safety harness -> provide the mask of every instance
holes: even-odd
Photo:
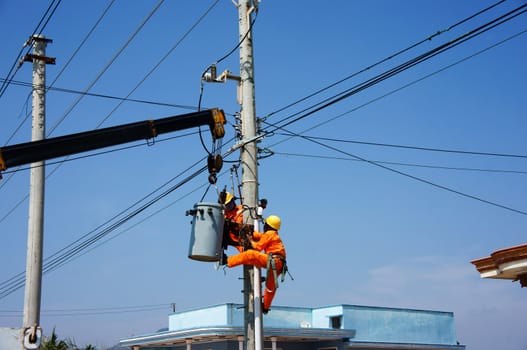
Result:
[[[283,283],[285,279],[285,274],[288,272],[292,279],[293,279],[290,273],[289,273],[286,260],[284,256],[278,254],[268,253],[267,267],[267,274],[272,273],[274,278],[275,284],[275,289],[279,288],[278,287],[278,275],[281,272],[281,281],[279,282]],[[281,271],[277,271],[275,258],[277,258],[281,260],[283,265],[282,264],[282,269]],[[268,276],[267,279],[269,278]]]

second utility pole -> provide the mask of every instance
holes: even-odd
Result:
[[[244,212],[244,222],[251,222],[256,216],[256,212],[258,196],[258,189],[257,152],[256,141],[246,142],[256,137],[256,123],[253,56],[252,33],[252,23],[251,19],[257,9],[257,2],[253,0],[239,0],[238,5],[239,22],[241,97],[241,125],[242,145],[240,157],[242,168],[242,192],[243,202],[250,210]],[[260,290],[260,270],[255,267],[244,265],[244,304],[245,308],[244,317],[246,350],[259,350],[263,348],[262,332]]]
[[[42,279],[44,203],[44,190],[45,172],[44,161],[32,163],[30,174],[30,190],[26,268],[25,298],[24,303],[23,327],[31,331],[26,334],[28,343],[39,346],[39,340],[37,336],[37,328],[40,324],[41,286]],[[46,89],[45,85],[46,71],[46,64],[54,64],[55,60],[45,56],[45,49],[50,40],[41,35],[36,35],[29,39],[35,52],[24,57],[23,61],[33,62],[32,122],[32,141],[37,141],[45,138],[45,101]]]

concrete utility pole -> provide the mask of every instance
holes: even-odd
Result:
[[[256,212],[258,196],[257,148],[255,139],[256,133],[256,120],[254,82],[253,52],[251,19],[257,9],[257,0],[238,0],[240,56],[241,112],[241,123],[242,145],[240,157],[242,168],[242,195],[244,204],[255,211],[244,211],[244,222],[251,222],[251,215],[256,218]],[[260,285],[260,278],[259,269],[244,265],[244,299],[245,311],[244,315],[246,350],[259,350],[263,349],[261,316]],[[247,142],[252,139],[252,142]]]
[[[38,327],[40,323],[40,316],[42,269],[43,235],[44,191],[45,170],[43,161],[31,163],[30,182],[30,197],[29,210],[26,267],[26,277],[23,324],[24,328]],[[22,59],[33,62],[32,120],[32,141],[37,141],[45,138],[45,85],[46,63],[54,63],[54,59],[45,56],[45,49],[50,40],[41,35],[35,35],[30,39],[33,46],[33,52]],[[36,329],[32,334],[36,334]]]

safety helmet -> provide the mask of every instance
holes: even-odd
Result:
[[[227,192],[225,197],[225,201],[224,204],[226,205],[232,201],[234,197],[230,192]]]
[[[272,228],[276,230],[279,230],[281,226],[281,220],[278,216],[274,215],[270,215],[265,219],[265,223]]]
[[[234,196],[230,192],[222,191],[219,196],[218,201],[221,204],[227,205],[229,203],[234,199]]]

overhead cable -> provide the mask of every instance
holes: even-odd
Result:
[[[396,57],[417,47],[422,44],[427,43],[437,36],[441,35],[470,20],[486,12],[504,2],[506,0],[501,0],[496,3],[486,8],[481,10],[474,14],[461,20],[445,29],[439,30],[435,33],[423,39],[376,62],[335,82],[320,89],[304,97],[276,110],[269,113],[263,117],[266,118],[279,113],[315,96],[336,86],[346,81],[388,61]]]
[[[118,49],[114,55],[110,60],[97,75],[95,79],[83,90],[87,93],[99,80],[102,76],[110,67],[127,47],[136,36],[144,27],[163,3],[165,0],[160,0],[153,8],[143,20],[140,24],[135,30],[128,38],[122,46]],[[53,133],[60,123],[62,123],[67,116],[69,115],[82,99],[85,95],[80,95],[58,120],[56,120],[54,124],[50,129],[50,130],[47,134],[47,138]]]
[[[457,46],[482,34],[526,12],[527,10],[523,10],[527,5],[525,4],[476,28],[427,52],[405,62],[366,81],[356,85],[322,101],[312,105],[304,109],[281,120],[282,123],[289,119],[297,117],[281,126],[286,126],[305,118],[336,103],[348,98],[391,77],[417,65],[425,61]]]
[[[56,270],[72,260],[84,251],[103,238],[107,236],[121,226],[145,210],[202,173],[207,169],[207,166],[202,167],[176,184],[172,186],[144,204],[139,207],[136,207],[143,202],[197,165],[206,159],[202,158],[183,171],[148,194],[91,231],[54,253],[44,259],[43,270],[43,274]],[[21,288],[25,285],[25,272],[21,272],[0,283],[0,299],[1,299]],[[232,152],[228,151],[223,154],[223,158],[229,156]]]
[[[350,153],[308,137],[291,132],[280,126],[275,126],[278,128],[293,135],[339,153],[341,153],[358,160],[365,162],[383,169],[409,178],[414,180],[452,193],[487,204],[493,206],[523,215],[527,215],[527,212],[520,210],[472,195],[433,182],[395,169]]]
[[[91,35],[98,26],[109,10],[112,5],[114,4],[115,0],[112,0],[101,14],[96,22],[92,27],[88,33],[81,42],[77,48],[63,66],[59,73],[55,77],[51,84],[45,87],[46,92],[53,88],[54,85],[64,72]],[[24,119],[20,122],[17,128],[13,131],[11,135],[8,139],[5,144],[8,144],[11,140],[25,123],[31,114],[31,112],[27,112]],[[24,83],[16,81],[11,79],[10,84],[17,85],[23,85],[28,86],[33,88],[33,85],[30,83]],[[31,95],[31,91],[26,100],[26,105]],[[4,81],[2,78],[0,81]]]
[[[445,170],[464,171],[481,172],[514,174],[527,175],[527,171],[512,170],[498,169],[486,169],[478,168],[460,167],[442,166],[411,163],[396,162],[390,161],[370,160],[373,162],[381,164],[393,165],[411,167],[425,168]],[[297,153],[281,152],[273,151],[272,154],[277,155],[299,157],[325,159],[334,160],[355,161],[360,162],[361,160],[356,159],[348,157],[325,156],[323,155],[301,154]]]
[[[63,265],[78,254],[109,234],[122,225],[177,189],[206,170],[207,166],[204,166],[149,201],[124,216],[125,212],[138,204],[149,195],[136,202],[131,206],[116,215],[105,223],[100,225],[95,229],[86,234],[75,241],[44,259],[43,268],[43,275]],[[21,288],[25,285],[25,272],[21,272],[0,284],[0,299],[1,299]],[[187,171],[186,170],[179,175]]]
[[[41,310],[41,314],[43,317],[50,316],[83,316],[92,315],[113,314],[132,313],[152,311],[161,310],[169,308],[171,304],[168,303],[164,304],[153,304],[147,305],[125,306],[106,307],[90,308],[57,309],[45,309]],[[0,318],[13,317],[23,317],[23,310],[0,310]]]
[[[150,102],[142,100],[131,100],[129,97],[160,65],[181,43],[196,27],[211,11],[218,3],[220,0],[216,0],[198,19],[170,49],[158,62],[123,99],[115,97],[112,97],[105,95],[106,98],[112,98],[136,102],[156,104],[188,109],[196,109],[190,106],[164,104],[155,102]],[[98,128],[113,114],[122,103],[120,103],[104,118],[99,123],[97,127]],[[2,221],[18,207],[30,195],[26,194],[25,198],[24,198],[0,220],[0,222]],[[59,163],[46,177],[46,180],[54,174],[60,167],[63,163]],[[83,95],[87,95],[91,94],[86,91],[80,93]]]
[[[197,106],[184,105],[158,101],[128,98],[132,94],[128,94],[124,97],[98,93],[88,92],[72,89],[63,88],[51,86],[46,86],[46,91],[52,91],[68,93],[94,97],[114,100],[118,100],[124,102],[132,102],[137,103],[154,105],[161,106],[178,108],[190,110],[197,110]],[[17,85],[27,87],[34,87],[31,83],[19,81],[14,81],[10,84]],[[0,78],[0,82],[5,79]],[[102,122],[107,119],[106,117]]]
[[[0,87],[0,98],[2,97],[16,74],[19,68],[20,68],[19,61],[26,46],[28,46],[30,41],[33,36],[37,34],[41,34],[42,32],[49,22],[62,0],[53,0],[48,7],[46,11],[35,28],[32,34],[26,43],[21,49],[17,55],[14,62],[9,71],[7,75],[7,79],[3,81],[3,83]],[[45,24],[41,27],[41,25],[45,20]],[[28,47],[27,51],[28,53],[30,49]]]
[[[343,143],[351,143],[355,144],[375,146],[397,148],[416,150],[424,151],[439,152],[452,153],[472,155],[487,156],[501,157],[522,158],[527,158],[527,155],[512,154],[496,153],[486,152],[468,151],[448,149],[432,148],[415,146],[380,143],[370,142],[351,140],[332,138],[312,136],[308,135],[303,136],[316,140],[336,142]],[[291,134],[281,133],[275,132],[275,134],[280,135],[289,135]]]

